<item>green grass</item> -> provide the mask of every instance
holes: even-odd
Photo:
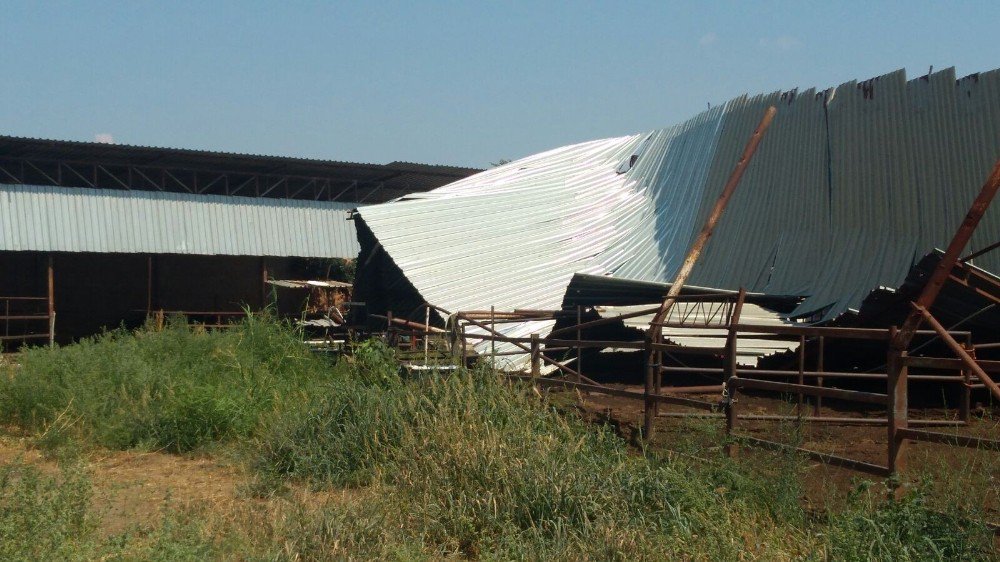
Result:
[[[474,559],[913,560],[997,560],[991,534],[972,510],[945,509],[928,497],[929,486],[919,487],[901,501],[889,501],[880,486],[860,488],[833,513],[809,513],[801,506],[803,461],[795,455],[772,455],[763,463],[723,458],[717,451],[698,450],[698,443],[718,440],[707,425],[676,441],[677,455],[635,449],[608,427],[584,423],[578,416],[483,368],[412,379],[401,377],[392,353],[377,341],[362,343],[351,357],[334,366],[309,354],[294,332],[265,318],[252,318],[231,332],[206,334],[176,324],[163,331],[114,332],[74,346],[32,350],[0,382],[0,417],[34,432],[36,445],[75,451],[81,443],[116,448],[144,447],[218,454],[221,449],[239,451],[255,481],[248,489],[256,495],[228,508],[194,507],[182,510],[165,507],[162,522],[109,537],[99,536],[86,471],[71,462],[60,474],[47,476],[15,462],[0,470],[0,559],[129,559],[190,560],[211,558],[277,560],[470,558]],[[318,501],[335,491],[347,498]]]
[[[255,432],[263,415],[288,402],[300,401],[312,388],[331,376],[329,364],[307,352],[293,331],[262,316],[251,316],[236,328],[223,332],[194,331],[179,321],[172,321],[161,332],[146,328],[133,332],[117,330],[66,347],[25,349],[17,365],[0,374],[0,420],[39,432],[43,443],[58,445],[75,436],[111,449],[145,448],[184,452],[217,442],[247,437]]]

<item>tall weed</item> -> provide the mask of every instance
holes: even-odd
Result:
[[[27,429],[44,431],[56,425],[63,434],[67,431],[65,420],[73,420],[73,426],[85,439],[116,450],[137,447],[160,448],[181,453],[215,442],[253,434],[264,414],[275,409],[281,402],[301,402],[315,387],[331,377],[329,365],[322,359],[311,355],[291,329],[264,316],[252,315],[233,329],[222,332],[193,331],[180,320],[173,320],[160,332],[147,327],[133,332],[116,330],[63,347],[25,349],[18,364],[0,374],[0,421],[19,424]]]

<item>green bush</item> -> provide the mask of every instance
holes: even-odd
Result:
[[[73,428],[97,444],[116,449],[139,447],[161,448],[178,452],[191,450],[210,443],[250,435],[257,429],[261,417],[285,401],[296,402],[332,376],[329,364],[309,352],[293,330],[264,316],[251,316],[228,331],[208,332],[187,327],[182,321],[172,320],[161,332],[147,328],[132,332],[116,330],[65,347],[25,349],[19,364],[0,376],[0,420],[44,432],[60,419],[59,431],[66,432],[65,420],[73,420]]]

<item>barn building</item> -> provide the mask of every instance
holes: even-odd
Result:
[[[258,308],[267,301],[267,278],[303,279],[332,258],[356,259],[360,247],[348,212],[357,206],[385,202],[407,194],[429,190],[474,174],[478,169],[408,163],[372,164],[0,136],[0,318],[0,340],[3,351],[52,339],[63,343],[111,327],[140,325],[151,313],[182,313],[206,323],[240,313],[243,307]]]

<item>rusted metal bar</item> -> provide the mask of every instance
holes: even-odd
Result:
[[[908,428],[902,428],[897,431],[897,435],[903,439],[907,439],[946,444],[956,446],[985,450],[1000,451],[1000,440],[994,440],[970,436],[964,436],[924,430],[919,430]]]
[[[686,393],[693,394],[714,393],[721,392],[725,386],[721,384],[716,385],[688,386],[675,387],[677,386],[671,386],[665,387],[665,392],[673,394]]]
[[[652,308],[625,314],[618,316],[608,317],[582,323],[578,325],[579,328],[590,328],[609,324],[632,318],[644,316],[656,313],[660,307]],[[548,336],[549,337],[577,330],[577,326],[568,326],[551,331]]]
[[[878,476],[886,476],[889,472],[887,467],[870,463],[829,454],[748,436],[739,435],[734,437],[739,441],[758,447],[772,450],[783,451],[791,450],[828,465],[841,467]]]
[[[566,347],[605,348],[613,347],[625,349],[644,349],[643,343],[634,341],[604,340],[574,340],[542,338],[540,343],[547,347]],[[470,334],[466,337],[473,339],[488,340],[492,340],[509,343],[513,343],[530,344],[531,337],[507,337],[502,335],[480,334]]]
[[[788,393],[793,394],[801,392],[806,395],[819,396],[837,399],[882,405],[886,405],[888,396],[884,394],[829,388],[823,388],[807,385],[802,385],[772,381],[736,377],[728,380],[728,388],[737,387]]]
[[[899,350],[907,349],[923,319],[920,309],[930,309],[951,273],[960,255],[971,238],[982,218],[1000,187],[1000,160],[998,160],[991,173],[954,236],[944,254],[929,278],[915,304],[918,308],[911,311],[892,341],[892,347]]]
[[[805,360],[805,353],[806,337],[800,335],[799,341],[798,358],[798,374],[797,381],[800,386],[804,386]],[[803,414],[804,396],[800,391],[797,395],[797,413],[800,417]]]
[[[647,334],[643,353],[643,357],[645,362],[645,380],[643,396],[644,401],[643,436],[647,441],[651,441],[653,437],[655,409],[655,404],[652,400],[654,393],[655,368],[654,363],[655,357],[650,336]]]
[[[672,344],[658,343],[653,344],[655,351],[665,351],[672,354],[689,354],[698,355],[721,356],[727,352],[727,347],[716,347],[688,346]]]
[[[968,423],[971,418],[971,371],[964,367],[960,372],[963,379],[963,386],[961,393],[959,408],[959,417],[963,422]],[[971,336],[966,338],[964,346],[967,352],[971,357],[975,358],[975,348],[972,343]]]
[[[758,414],[741,414],[736,417],[743,421],[789,421],[833,425],[864,426],[885,426],[888,418],[861,418],[826,416],[809,416]],[[721,419],[725,417],[725,413],[697,412],[666,412],[660,416],[675,418],[690,418]],[[960,420],[928,419],[912,420],[908,421],[911,426],[925,426],[958,427],[965,425]]]
[[[985,254],[994,250],[1000,247],[1000,240],[986,247],[972,253],[964,257],[959,260],[961,263],[965,263]]]
[[[908,368],[904,360],[907,351],[890,346],[887,357],[887,393],[889,397],[887,415],[887,466],[889,475],[895,475],[905,470],[907,444],[899,432],[908,426]],[[894,490],[894,495],[898,496],[903,493],[902,486],[897,486]]]
[[[496,339],[490,339],[491,353],[491,368],[496,371]],[[490,311],[490,324],[491,332],[496,333],[495,329],[496,325],[495,307],[491,304]]]
[[[531,351],[529,347],[519,342],[519,338],[506,338],[502,335],[492,330],[483,323],[472,319],[460,316],[469,323],[489,332],[494,336],[500,336],[500,341],[508,342],[528,353]],[[541,359],[556,366],[561,370],[570,374],[580,376],[579,373],[565,365],[549,357],[544,354],[540,354]],[[597,382],[585,377],[580,377],[582,379],[592,384],[600,386]]]
[[[577,304],[576,311],[576,322],[577,326],[576,337],[577,340],[582,340],[582,334],[580,326],[582,322],[582,307]],[[579,346],[576,348],[577,352],[577,360],[576,369],[579,373],[583,374],[582,361],[582,347]]]
[[[805,336],[812,337],[825,336],[833,338],[887,341],[889,337],[889,331],[885,329],[867,328],[850,328],[807,326],[786,326],[743,324],[739,324],[735,327],[747,337],[754,338],[754,333],[765,334],[777,334],[793,336]]]
[[[691,273],[694,267],[738,185],[759,145],[764,135],[771,124],[777,111],[775,107],[771,105],[767,110],[750,138],[705,223],[690,248],[684,262],[678,271],[664,301],[653,320],[655,322],[662,322],[669,312]],[[658,338],[654,337],[654,342],[659,342]]]
[[[505,375],[510,379],[536,383],[540,386],[553,386],[574,389],[596,394],[603,394],[642,401],[646,402],[646,393],[586,383],[579,383],[570,380],[541,377],[533,380],[530,376],[515,374]],[[676,396],[649,394],[649,401],[694,408],[707,411],[713,411],[718,408],[718,404],[711,402]]]
[[[430,314],[431,310],[430,307],[425,307],[425,319],[423,339],[425,361],[425,365],[429,363],[429,338],[427,337],[430,332]]]
[[[817,386],[822,388],[824,379],[822,375],[824,369],[825,337],[821,335],[818,339],[818,347],[817,364],[816,369],[819,374],[815,379],[815,383]],[[814,399],[814,416],[819,416],[821,412],[822,402],[822,397],[817,395]]]
[[[531,336],[530,356],[531,358],[531,368],[530,372],[533,379],[536,379],[540,377],[540,345],[537,332]]]
[[[948,370],[960,371],[965,368],[965,364],[961,359],[955,358],[921,357],[908,356],[904,359],[908,366],[918,368],[926,368]],[[977,360],[976,363],[986,372],[1000,373],[1000,361]]]
[[[986,373],[970,355],[966,351],[931,314],[926,308],[918,304],[913,303],[914,313],[918,315],[921,320],[927,322],[940,336],[942,340],[962,361],[965,367],[969,369],[984,384],[988,387],[995,398],[1000,401],[1000,387]]]
[[[50,346],[54,346],[55,330],[55,296],[54,273],[54,264],[52,255],[49,253],[47,261],[47,313],[49,317],[49,326],[48,333]]]
[[[421,330],[430,333],[443,334],[448,332],[444,329],[415,322],[396,317],[386,316],[375,314],[370,314],[369,317],[386,320],[388,324]]]

